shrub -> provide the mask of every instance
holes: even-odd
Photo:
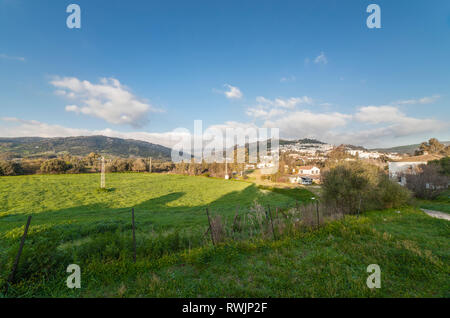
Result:
[[[67,171],[70,173],[82,173],[86,171],[86,167],[84,162],[81,160],[72,160],[71,164],[70,165],[70,169]]]
[[[145,160],[140,158],[135,160],[132,166],[132,170],[135,171],[140,172],[145,171],[147,170],[147,166]]]
[[[131,170],[131,166],[129,162],[127,160],[123,159],[116,159],[111,162],[107,163],[106,167],[106,171],[109,172],[126,172]]]
[[[44,161],[41,165],[40,170],[43,173],[63,173],[70,169],[70,165],[67,164],[64,160],[58,159],[52,159]]]
[[[391,208],[401,206],[407,204],[411,196],[410,191],[399,184],[390,180],[387,175],[380,176],[380,181],[378,185],[378,191],[374,192],[376,193],[375,200],[378,200],[378,205],[383,208]]]
[[[6,161],[1,161],[0,164],[0,175],[7,176],[13,176],[23,174],[23,170],[20,164],[16,162]]]
[[[449,181],[449,177],[440,173],[440,167],[435,164],[421,165],[418,173],[414,174],[410,174],[406,175],[406,184],[407,188],[411,190],[416,197],[426,199],[434,199],[441,193],[447,189]]]
[[[434,160],[427,163],[429,164],[436,165],[439,170],[439,173],[445,175],[450,176],[450,157],[448,156],[445,157],[439,160]]]
[[[323,197],[326,202],[334,205],[344,213],[355,213],[362,209],[378,209],[401,206],[407,202],[410,196],[408,191],[396,183],[390,180],[384,172],[376,166],[358,161],[350,162],[339,163],[322,174],[323,193]]]

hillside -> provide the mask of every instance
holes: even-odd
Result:
[[[280,139],[279,142],[280,145],[300,144],[326,144],[322,142],[315,139],[303,138],[305,139],[291,140],[286,140]]]
[[[292,140],[280,139],[278,140],[279,144],[279,146],[289,145],[302,144],[317,144],[319,145],[326,144],[322,142],[315,139],[311,139],[305,138],[304,139]],[[255,143],[257,148],[259,148],[258,142],[254,142],[250,143],[246,143],[245,146],[247,150],[251,146],[255,147]],[[267,150],[270,150],[272,141],[271,139],[267,139]]]
[[[127,158],[128,157],[149,157],[165,159],[170,159],[171,149],[163,146],[142,141],[127,139],[113,138],[102,136],[89,136],[85,137],[49,138],[32,137],[14,138],[0,138],[0,154],[6,154],[10,157],[27,157],[50,156],[60,154],[69,154],[79,156],[85,156],[92,152],[96,152],[100,154]]]
[[[372,149],[370,150],[390,153],[394,152],[402,154],[413,154],[415,150],[417,150],[419,148],[420,144],[413,144],[409,145],[406,145],[388,148],[380,148]],[[450,145],[450,141],[446,141],[441,143],[447,146]]]

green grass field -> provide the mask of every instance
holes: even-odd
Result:
[[[129,223],[131,207],[136,210],[136,221],[155,229],[181,228],[185,229],[199,225],[206,226],[207,222],[205,210],[208,206],[213,213],[233,216],[238,206],[244,209],[252,205],[255,200],[262,203],[277,206],[293,205],[296,200],[307,200],[312,194],[305,190],[289,191],[284,194],[260,189],[252,183],[222,180],[213,178],[155,174],[123,173],[125,174],[107,174],[107,187],[109,191],[99,191],[100,174],[62,175],[44,175],[9,177],[0,177],[0,233],[22,226],[27,214],[33,214],[33,225],[55,226],[66,224],[77,226],[89,226],[94,223],[122,222]]]
[[[28,213],[34,214],[15,282],[6,295],[0,293],[1,297],[289,297],[450,297],[450,228],[448,221],[431,218],[414,207],[391,210],[368,212],[359,217],[351,216],[327,224],[319,230],[307,230],[277,239],[255,237],[251,239],[227,242],[213,247],[204,233],[207,227],[205,209],[208,205],[213,213],[232,218],[239,204],[243,213],[255,200],[263,204],[282,207],[309,200],[312,194],[305,190],[261,189],[250,183],[215,179],[211,178],[153,174],[110,174],[107,178],[108,192],[98,191],[99,175],[71,175],[4,177],[0,179],[0,284],[4,283],[12,265]],[[70,264],[80,264],[82,275],[82,288],[74,290],[66,288],[66,267]],[[382,271],[382,288],[372,290],[366,287],[367,274],[366,269],[369,264],[379,264]],[[136,210],[137,242],[137,263],[132,262],[131,216],[130,210],[133,206]]]
[[[450,190],[447,190],[442,193],[434,200],[418,200],[417,205],[422,208],[432,210],[444,212],[450,214]]]

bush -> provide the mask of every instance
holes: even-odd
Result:
[[[0,176],[13,176],[23,174],[23,170],[20,164],[15,162],[7,161],[1,161],[0,164]]]
[[[323,193],[323,197],[326,202],[335,206],[344,213],[355,213],[360,210],[365,209],[378,209],[401,206],[407,202],[410,196],[408,191],[396,183],[390,180],[382,170],[376,166],[358,161],[350,162],[339,163],[322,174]]]
[[[133,171],[142,172],[147,170],[147,166],[145,161],[143,160],[145,159],[138,158],[140,159],[136,159],[133,163],[132,168]]]
[[[379,201],[377,205],[383,208],[392,208],[396,207],[401,206],[407,203],[411,197],[410,191],[399,184],[390,180],[387,175],[380,176],[380,181],[378,185],[378,190],[374,199]]]
[[[70,173],[75,173],[73,174],[82,173],[86,171],[86,167],[84,162],[81,160],[73,160],[70,164],[70,169],[67,171]]]
[[[109,172],[126,172],[131,170],[131,165],[129,161],[124,159],[116,159],[111,162],[107,163],[106,167],[106,171]]]
[[[40,171],[43,173],[63,173],[70,169],[71,167],[64,160],[58,159],[50,159],[52,160],[47,160],[42,163],[41,166]]]
[[[439,160],[434,160],[427,163],[430,165],[436,165],[439,171],[439,173],[448,176],[450,176],[450,157],[448,156],[445,157]]]
[[[419,167],[420,171],[416,174],[410,174],[406,175],[406,184],[407,188],[411,190],[416,197],[426,199],[433,199],[437,197],[441,193],[447,189],[450,180],[449,177],[440,173],[440,167],[435,164],[429,164],[427,165],[423,165]]]

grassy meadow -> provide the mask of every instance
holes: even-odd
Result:
[[[450,214],[450,190],[447,190],[440,194],[436,199],[432,200],[419,200],[417,201],[417,205],[422,208],[432,210],[448,213]]]
[[[214,247],[205,233],[208,224],[205,209],[209,206],[212,216],[220,215],[226,220],[232,220],[239,205],[239,213],[246,213],[253,202],[282,208],[309,201],[313,194],[303,189],[276,189],[259,187],[251,183],[202,177],[155,174],[129,174],[107,174],[107,191],[97,191],[100,177],[96,174],[6,177],[0,179],[0,285],[4,284],[17,252],[27,215],[33,212],[33,218],[15,281],[11,286],[7,295],[0,293],[1,297],[290,297],[450,297],[450,227],[448,221],[431,218],[415,207],[405,207],[401,209],[365,212],[362,216],[349,216],[323,225],[319,230],[306,229],[276,238],[254,236],[241,240],[227,241]],[[82,288],[71,290],[66,287],[66,267],[70,264],[77,264],[81,266]],[[382,271],[382,288],[370,290],[366,285],[367,273],[366,269],[369,264],[379,264]],[[131,208],[136,209],[137,263],[132,261]]]
[[[296,200],[307,200],[312,194],[305,190],[286,191],[287,195],[260,188],[251,183],[235,181],[227,181],[214,178],[159,174],[131,173],[107,174],[107,191],[99,191],[100,174],[37,175],[0,178],[0,232],[10,231],[23,225],[26,215],[33,214],[33,224],[47,227],[68,224],[75,226],[89,226],[93,224],[130,223],[131,208],[135,209],[136,221],[155,230],[162,229],[188,229],[192,227],[207,225],[205,210],[207,206],[212,213],[219,213],[226,216],[234,214],[239,206],[245,209],[252,205],[255,200],[265,205],[280,206],[293,205]]]

